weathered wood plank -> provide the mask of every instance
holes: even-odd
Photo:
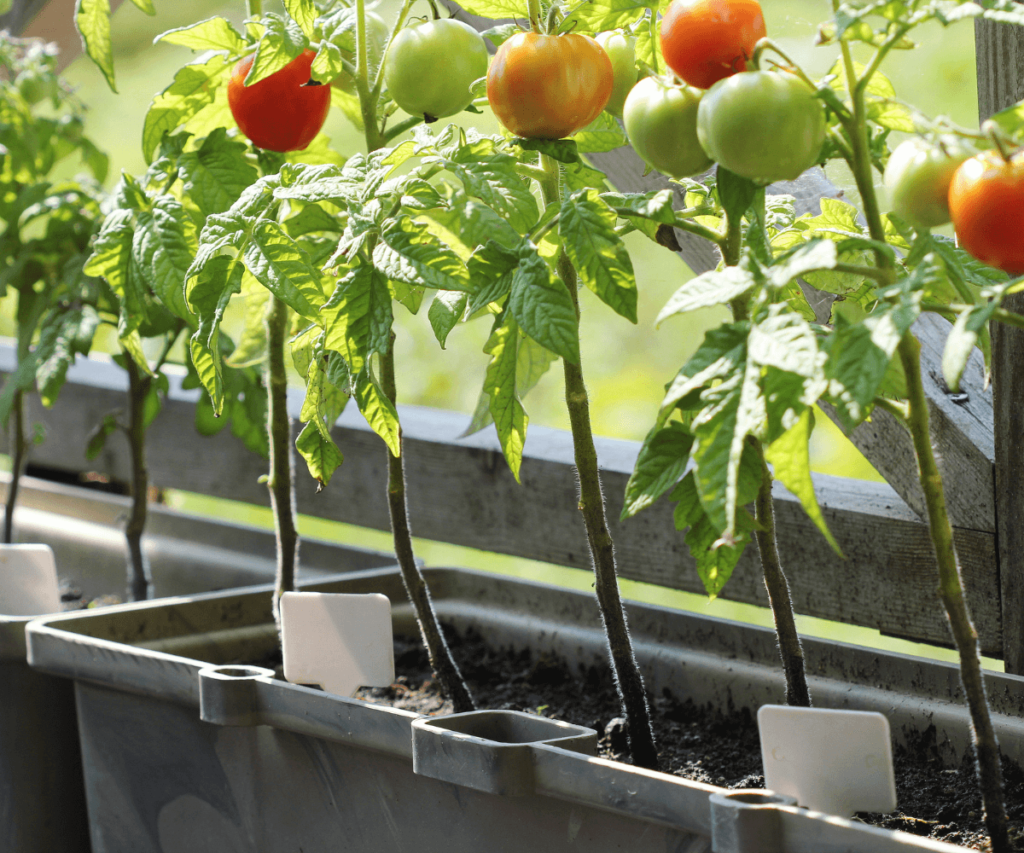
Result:
[[[403,409],[410,514],[414,533],[432,539],[583,569],[591,568],[584,530],[578,511],[571,439],[567,432],[537,427],[530,429],[519,486],[510,475],[491,431],[457,440],[467,417],[454,413],[411,407]],[[805,517],[797,501],[778,485],[776,499],[780,545],[798,612],[873,627],[886,632],[942,644],[949,643],[948,628],[936,597],[932,549],[924,526],[889,486],[819,476],[815,479],[826,517],[848,560],[839,560]],[[267,465],[225,433],[205,440],[194,433],[192,422],[197,392],[182,392],[174,381],[169,401],[150,431],[149,467],[153,484],[267,505],[266,487],[256,482]],[[123,480],[127,477],[127,452],[116,435],[98,460],[88,464],[83,456],[84,436],[110,409],[120,406],[126,382],[116,365],[83,361],[75,367],[55,409],[43,413],[34,401],[30,413],[46,425],[47,440],[32,451],[35,461],[70,471],[97,470]],[[351,406],[333,432],[347,459],[330,486],[318,495],[313,481],[300,472],[297,492],[300,512],[377,529],[389,529],[385,492],[386,463],[384,446]],[[670,503],[663,501],[633,520],[612,524],[622,576],[679,589],[702,591],[682,536],[673,527]],[[957,541],[984,648],[991,654],[1001,648],[1000,619],[994,563],[994,536],[976,531],[957,531]],[[610,519],[619,517],[625,485],[640,446],[632,441],[597,440]],[[766,599],[756,554],[750,549],[722,597],[764,605]],[[11,370],[13,357],[9,349],[0,349],[0,370]],[[290,399],[294,412],[300,410],[300,393]]]
[[[1024,404],[1024,330],[992,323],[995,473],[994,494],[997,535],[998,567],[1001,589],[1004,655],[1007,672],[1024,674],[1024,519]],[[1024,98],[1024,28],[977,21],[975,31],[979,109],[980,120]],[[1005,303],[1009,311],[1024,312],[1024,295],[1016,294]]]

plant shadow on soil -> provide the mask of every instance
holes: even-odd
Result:
[[[625,731],[611,673],[607,668],[594,668],[575,674],[563,661],[525,651],[496,651],[472,633],[462,637],[446,629],[449,643],[480,709],[524,711],[593,728],[599,733],[598,756],[628,763]],[[889,814],[858,814],[855,819],[873,825],[979,849],[988,847],[972,755],[965,756],[959,768],[945,767],[940,756],[933,727],[896,747],[894,754],[899,809]],[[729,788],[764,788],[758,730],[753,716],[746,710],[700,708],[689,700],[680,700],[667,692],[653,699],[652,716],[663,770],[683,778]],[[396,683],[386,688],[364,688],[356,695],[365,700],[429,715],[445,715],[453,711],[433,680],[425,650],[418,639],[395,637]],[[1024,852],[1024,773],[1018,764],[1003,759],[1007,808],[1016,849]]]

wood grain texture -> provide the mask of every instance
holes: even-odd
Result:
[[[530,430],[522,470],[523,485],[517,485],[505,465],[496,439],[489,431],[458,440],[468,417],[455,413],[406,406],[403,410],[409,505],[414,534],[430,539],[590,570],[585,533],[576,505],[576,484],[570,434],[537,426]],[[889,486],[820,476],[815,479],[825,516],[848,559],[839,559],[807,520],[798,502],[778,484],[775,493],[779,543],[799,613],[873,627],[885,632],[946,645],[950,636],[935,593],[933,558],[926,528]],[[152,483],[266,506],[266,488],[257,481],[266,464],[225,432],[207,439],[196,435],[192,426],[197,392],[182,392],[176,380],[164,410],[151,427],[149,459]],[[702,593],[682,535],[674,529],[671,504],[663,500],[631,521],[617,523],[625,486],[640,446],[634,442],[599,438],[597,447],[622,577]],[[82,361],[69,373],[70,379],[54,410],[42,411],[35,402],[30,416],[45,423],[47,440],[32,452],[36,462],[71,471],[95,470],[123,480],[127,475],[127,447],[113,435],[100,458],[89,464],[83,457],[84,435],[109,411],[123,404],[124,374],[113,364]],[[380,439],[371,432],[353,405],[344,414],[333,432],[346,458],[329,487],[318,495],[310,477],[298,477],[299,512],[387,531],[386,461]],[[966,581],[986,653],[999,653],[1001,635],[993,535],[962,530],[956,533]],[[749,549],[722,597],[764,605],[765,593],[756,553]],[[0,349],[0,370],[9,370],[14,359],[9,349]],[[289,403],[298,413],[302,395],[293,392]]]
[[[994,501],[997,526],[997,548],[1003,625],[1003,653],[1008,673],[1024,674],[1024,513],[1024,363],[1024,331],[993,322],[991,329],[993,353],[994,456],[995,460]],[[981,120],[1024,98],[1024,28],[977,21],[975,25],[979,112]],[[1007,310],[1024,312],[1024,295],[1018,294],[1006,300]]]

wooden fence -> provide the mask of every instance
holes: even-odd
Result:
[[[816,488],[826,519],[847,558],[839,560],[804,515],[799,503],[778,484],[775,494],[781,552],[798,612],[876,628],[885,633],[948,646],[950,634],[935,589],[934,560],[908,435],[889,415],[879,412],[850,437],[891,485],[815,475]],[[971,606],[985,653],[1004,658],[1008,672],[1024,673],[1024,395],[1024,331],[994,326],[994,382],[985,389],[980,355],[975,353],[958,396],[947,393],[939,363],[948,323],[929,314],[917,324],[936,446],[948,489],[951,515]],[[584,531],[577,509],[571,441],[567,432],[531,427],[518,486],[508,472],[492,431],[459,440],[468,417],[456,413],[403,407],[410,512],[415,535],[582,569],[591,567]],[[200,439],[192,427],[197,392],[184,392],[173,382],[168,404],[152,428],[149,456],[152,481],[158,485],[267,505],[266,488],[257,482],[266,464],[226,434]],[[115,437],[95,463],[83,459],[84,436],[111,410],[122,406],[127,381],[116,365],[84,360],[71,372],[69,384],[52,412],[33,407],[31,417],[44,423],[48,438],[32,452],[35,462],[70,471],[96,470],[125,481],[128,473],[128,451]],[[389,528],[385,494],[386,460],[382,444],[351,406],[335,426],[335,437],[347,459],[329,488],[319,494],[304,474],[297,479],[300,512],[378,529]],[[681,534],[674,530],[670,505],[665,500],[636,518],[612,525],[622,576],[678,589],[702,591]],[[976,23],[979,105],[981,118],[1024,97],[1024,31],[1021,27]],[[7,21],[28,22],[26,10],[42,10],[23,32],[60,41],[66,61],[82,47],[62,22],[71,19],[73,0],[17,2]],[[637,443],[600,438],[598,448],[610,518],[617,519],[626,482],[639,448]],[[642,178],[643,166],[629,147],[593,157],[622,192],[669,185],[655,174]],[[723,593],[724,598],[761,604],[767,603],[755,550],[750,548]],[[801,181],[769,189],[794,194],[806,210],[833,190],[821,176],[810,172]],[[677,231],[684,260],[698,273],[718,262],[710,248]],[[10,348],[0,348],[0,371],[10,371],[15,356]],[[290,403],[297,415],[302,393],[295,391]],[[1023,294],[1009,307],[1024,311]]]

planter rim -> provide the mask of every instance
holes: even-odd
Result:
[[[221,608],[232,607],[238,630],[250,630],[268,619],[270,584],[260,587],[111,607],[93,614],[71,613],[33,620],[27,628],[30,665],[45,672],[196,708],[205,721],[222,725],[264,726],[383,753],[408,761],[413,759],[413,724],[421,715],[276,680],[255,667],[234,678],[224,671],[225,661],[209,661],[125,643],[117,632],[134,631],[136,642],[154,645],[157,628],[180,629]],[[727,790],[586,755],[543,742],[529,744],[535,793],[710,836],[711,826],[710,796]],[[666,634],[699,631],[711,642],[718,633],[734,634],[739,641],[775,648],[772,631],[653,606],[630,604],[630,614],[639,657],[679,667],[677,660],[667,660]],[[555,609],[591,596],[535,582],[513,580],[471,570],[433,569],[427,572],[440,616],[471,622],[482,607],[447,599],[451,585],[466,584],[526,597],[530,606],[529,621],[543,624],[546,614],[537,612],[536,601],[552,601]],[[782,805],[775,808],[785,838],[819,838],[823,832],[840,832],[851,844],[875,851],[917,849],[954,852],[959,847]],[[395,601],[404,601],[399,572],[393,568],[346,573],[334,580],[302,584],[305,589],[357,592],[385,590]],[[746,677],[758,664],[718,653],[716,674]],[[686,651],[685,669],[707,667],[714,653]],[[872,697],[880,688],[845,684],[845,693]],[[920,666],[930,662],[872,653],[871,657]],[[583,634],[568,627],[563,633],[565,642],[578,644]],[[651,630],[651,619],[671,621],[675,630]],[[828,678],[812,675],[812,691],[828,683]],[[890,692],[883,698],[897,715],[901,710]],[[495,593],[490,610],[501,611],[500,594]],[[727,649],[730,637],[717,637],[719,647]],[[865,651],[828,644],[832,651]],[[1024,692],[1024,680],[1010,676],[1016,687]],[[177,623],[165,615],[184,610]],[[941,675],[956,668],[938,663]],[[157,627],[149,622],[149,616],[164,620]],[[603,654],[603,642],[598,640],[595,654]],[[805,849],[787,842],[786,850]],[[432,728],[427,720],[416,728]],[[824,641],[807,641],[809,647]]]

